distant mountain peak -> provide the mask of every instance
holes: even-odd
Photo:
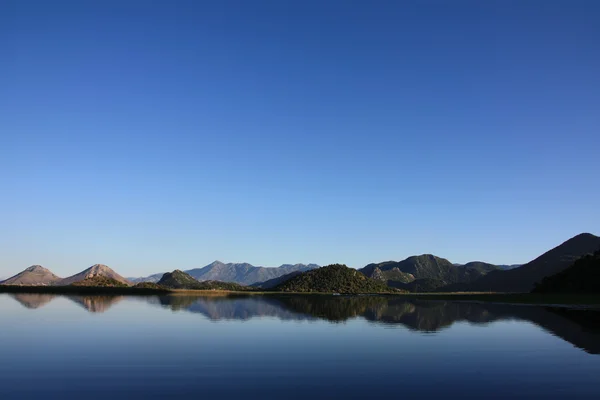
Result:
[[[117,281],[129,285],[132,283],[117,273],[109,267],[103,264],[95,264],[80,273],[64,279],[57,283],[57,284],[62,286],[66,285],[70,285],[74,283],[82,281],[99,276],[116,280]]]
[[[61,279],[49,270],[39,265],[33,265],[16,275],[3,281],[2,284],[9,285],[36,286],[40,285],[42,286],[54,284]]]
[[[25,270],[25,271],[30,272],[42,271],[44,272],[49,271],[49,270],[45,268],[40,265],[33,265],[26,269]]]

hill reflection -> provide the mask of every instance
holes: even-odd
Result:
[[[125,298],[122,296],[91,296],[70,295],[65,297],[92,313],[102,313]],[[35,309],[42,307],[50,302],[54,299],[62,296],[51,294],[38,294],[20,293],[18,294],[10,294],[10,296],[26,308]]]
[[[54,299],[57,295],[47,294],[38,294],[21,293],[17,294],[11,294],[10,296],[20,303],[22,305],[27,308],[32,309],[36,309],[41,307],[47,304]]]
[[[593,354],[600,354],[600,311],[532,306],[517,306],[500,304],[421,300],[392,297],[362,296],[351,297],[310,295],[300,296],[234,296],[226,297],[168,296],[134,297],[157,307],[169,309],[173,311],[199,314],[213,321],[232,320],[249,320],[255,318],[275,318],[287,321],[325,320],[334,323],[340,323],[353,319],[362,318],[371,323],[390,326],[401,326],[418,332],[439,332],[458,322],[465,322],[473,324],[485,324],[505,320],[514,320],[530,322],[582,349]],[[126,297],[120,296],[65,296],[89,312],[102,313]],[[36,310],[58,296],[38,294],[11,294],[13,298],[25,307]]]
[[[449,327],[457,322],[465,322],[473,324],[485,324],[505,320],[519,320],[533,323],[551,333],[592,354],[600,354],[600,311],[531,306],[422,300],[409,300],[390,297],[279,296],[214,297],[163,296],[156,298],[148,298],[148,302],[175,310],[201,314],[212,320],[247,320],[252,318],[273,317],[283,320],[326,320],[334,323],[338,323],[357,318],[363,318],[371,323],[402,326],[414,331],[427,332],[436,332]]]

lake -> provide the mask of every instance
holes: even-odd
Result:
[[[177,396],[200,398],[307,398],[311,399],[401,397],[442,398],[600,398],[600,311],[440,301],[421,301],[390,297],[297,296],[197,297],[175,296],[134,297],[89,296],[60,296],[36,294],[0,294],[0,399],[53,398],[173,398]]]

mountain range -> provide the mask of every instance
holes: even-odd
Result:
[[[315,264],[285,264],[274,268],[254,266],[248,263],[225,263],[218,261],[214,262],[202,268],[197,268],[183,271],[199,281],[216,281],[237,283],[241,285],[251,285],[280,277],[295,272],[303,272],[320,267]],[[148,282],[152,282],[156,283],[163,277],[164,273],[159,273],[145,277],[128,279],[133,283]]]
[[[587,233],[582,233],[568,240],[526,264],[514,269],[506,270],[495,270],[471,282],[451,284],[438,290],[452,292],[458,291],[493,292],[529,292],[540,282],[545,278],[556,274],[568,268],[578,259],[586,255],[591,254],[600,249],[600,237]]]
[[[351,288],[347,293],[376,291],[384,291],[379,286],[416,292],[529,292],[545,279],[560,273],[573,265],[575,261],[600,249],[600,237],[584,232],[566,241],[526,264],[517,267],[496,265],[477,261],[464,264],[453,264],[446,259],[430,254],[409,257],[401,261],[389,261],[370,264],[358,271],[339,265],[322,268],[315,264],[285,264],[276,268],[257,267],[247,263],[224,263],[216,261],[202,268],[176,272],[185,276],[183,287],[228,290],[247,290],[250,285],[257,288],[290,291],[323,291],[339,292]],[[67,285],[100,286],[120,286],[140,282],[160,282],[166,274],[156,274],[149,277],[127,280],[105,265],[97,264],[79,273],[63,280],[44,267],[35,265],[0,283],[6,285],[37,286],[63,286]],[[564,289],[576,284],[558,285],[560,279],[568,279],[583,287],[595,287],[597,278],[594,267],[598,259],[590,259],[568,274],[558,275],[547,287]],[[176,283],[164,287],[178,287]],[[206,285],[196,285],[205,281]],[[226,284],[243,286],[230,286]]]
[[[100,264],[96,264],[79,273],[64,279],[57,276],[47,269],[39,265],[34,265],[28,268],[16,275],[0,283],[4,285],[35,286],[67,286],[72,284],[87,286],[105,286],[112,281],[122,285],[130,286],[131,282],[124,278],[106,265]],[[102,285],[98,284],[100,282],[104,283]]]
[[[367,276],[385,282],[388,286],[414,291],[433,290],[454,283],[474,281],[492,271],[499,270],[498,266],[482,262],[472,262],[462,265],[453,264],[446,259],[428,254],[417,256],[412,256],[402,261],[392,261],[370,264],[359,270]]]

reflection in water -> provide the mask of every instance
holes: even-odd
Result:
[[[50,294],[34,294],[21,293],[17,294],[11,294],[9,295],[25,307],[31,309],[36,309],[43,306],[48,303],[57,296]]]
[[[123,300],[124,296],[103,296],[91,295],[87,296],[73,295],[65,296],[88,311],[94,313],[103,313],[115,304]],[[53,294],[36,294],[21,293],[17,294],[8,294],[14,299],[27,308],[32,309],[36,309],[45,305],[58,296]]]
[[[410,300],[392,297],[365,296],[343,297],[314,295],[310,296],[289,296],[241,296],[219,297],[181,296],[156,296],[140,298],[150,304],[176,311],[182,311],[200,314],[214,321],[225,320],[248,320],[253,318],[270,317],[282,320],[325,320],[336,323],[356,318],[362,318],[373,323],[391,326],[396,325],[420,332],[434,332],[442,330],[457,322],[467,322],[473,324],[485,324],[497,321],[513,319],[530,322],[590,353],[600,354],[600,311],[560,308],[443,301]],[[90,312],[101,313],[125,298],[122,296],[65,296]],[[25,307],[35,309],[48,303],[56,296],[39,294],[15,294],[10,295]]]
[[[88,311],[94,313],[103,313],[115,304],[123,300],[124,296],[67,296],[68,298],[84,308]]]
[[[175,311],[185,311],[202,314],[212,320],[234,319],[245,320],[255,317],[274,317],[284,320],[308,320],[321,319],[333,322],[340,322],[359,317],[378,324],[400,325],[412,330],[424,332],[436,332],[462,321],[474,324],[485,324],[497,321],[514,319],[530,322],[590,353],[600,354],[600,311],[545,307],[442,301],[412,300],[389,297],[282,296],[218,297],[163,296],[147,299],[150,303],[168,307]]]

